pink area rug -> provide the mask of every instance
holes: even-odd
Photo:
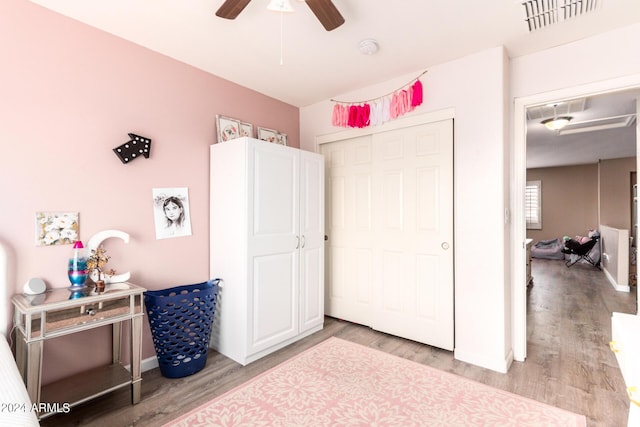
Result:
[[[164,426],[349,426],[519,426],[587,426],[585,417],[414,362],[336,338],[331,338],[171,422]]]

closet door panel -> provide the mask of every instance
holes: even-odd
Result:
[[[300,315],[301,319],[300,331],[303,332],[315,326],[323,324],[324,320],[324,271],[322,248],[303,249],[301,263],[304,267],[301,272],[300,299],[300,305],[301,311]]]
[[[324,160],[322,156],[316,153],[300,151],[301,174],[300,193],[300,257],[301,267],[300,294],[300,333],[323,324],[324,320],[324,233],[325,226],[324,207]]]
[[[253,216],[251,236],[256,239],[265,238],[274,238],[285,235],[297,236],[299,221],[299,180],[298,175],[299,159],[290,152],[272,151],[269,146],[263,147],[258,146],[253,152],[252,161],[252,207]]]
[[[374,251],[381,260],[376,265],[384,282],[374,282],[374,305],[376,313],[372,327],[378,330],[453,351],[453,168],[453,137],[451,120],[373,134],[374,160],[374,209],[382,213],[382,217],[374,221],[374,232],[378,237]]]
[[[298,305],[297,278],[293,273],[296,262],[293,255],[285,253],[254,257],[253,264],[253,279],[250,283],[252,288],[249,294],[252,298],[250,316],[250,350],[256,352],[264,349],[296,335],[298,330],[297,325],[297,309]]]
[[[327,170],[326,174],[327,190],[326,205],[327,219],[326,223],[328,239],[325,249],[327,258],[325,311],[327,315],[361,324],[370,324],[372,307],[371,284],[373,260],[372,245],[372,162],[371,136],[364,136],[321,146],[321,151],[326,160]]]

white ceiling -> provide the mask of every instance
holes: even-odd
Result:
[[[600,160],[636,156],[636,99],[640,98],[640,89],[635,89],[597,95],[571,100],[556,100],[538,107],[529,109],[527,124],[527,168],[533,168],[594,163]],[[552,105],[557,105],[557,115],[569,115],[572,119],[567,127],[560,131],[549,131],[541,122],[544,117],[553,117],[553,109]],[[565,114],[567,105],[571,106]]]
[[[35,3],[236,83],[295,106],[302,107],[399,76],[428,69],[432,66],[500,45],[505,46],[510,57],[516,57],[640,22],[640,0],[597,0],[595,11],[532,32],[528,31],[522,0],[405,0],[394,2],[386,0],[332,0],[347,22],[340,27],[327,33],[303,1],[292,1],[295,13],[283,15],[265,10],[269,0],[253,0],[235,20],[225,20],[214,15],[224,0],[30,0]],[[361,54],[357,48],[360,40],[375,38],[380,46],[379,53],[370,56]],[[583,138],[586,134],[557,137],[565,142]],[[544,145],[538,137],[534,138],[533,122],[530,131],[539,148],[531,149],[532,155]],[[580,149],[568,144],[565,151],[574,155]],[[549,139],[545,148],[554,147]]]

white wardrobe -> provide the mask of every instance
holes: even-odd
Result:
[[[324,163],[322,155],[246,137],[210,146],[210,276],[223,279],[218,301],[210,347],[241,364],[245,365],[322,328],[324,319]]]

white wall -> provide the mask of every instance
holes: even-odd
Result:
[[[629,229],[619,229],[600,224],[599,228],[601,235],[601,258],[602,268],[606,276],[614,288],[619,291],[629,292]]]
[[[579,86],[630,75],[640,72],[640,55],[637,54],[640,37],[640,23],[632,26],[627,27],[537,53],[517,58],[511,59],[511,96],[515,98]]]
[[[410,114],[415,114],[455,108],[454,138],[455,282],[455,357],[460,360],[502,372],[507,371],[511,358],[511,345],[508,271],[509,267],[507,239],[508,230],[504,220],[508,197],[506,193],[509,161],[506,146],[505,132],[508,128],[506,99],[507,65],[506,53],[501,46],[430,68],[421,79],[424,86],[424,104]],[[328,100],[301,109],[300,118],[301,148],[316,152],[315,136],[345,131],[330,125],[333,103]],[[417,70],[413,73],[346,94],[336,95],[336,99],[354,101],[379,97],[398,89],[420,74],[424,70]]]

